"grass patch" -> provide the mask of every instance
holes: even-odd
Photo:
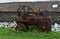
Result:
[[[9,29],[1,28],[0,29],[0,39],[60,39],[60,32],[48,32],[50,33],[43,32],[39,32],[36,30],[25,32],[17,31]]]

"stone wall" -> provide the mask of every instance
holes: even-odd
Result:
[[[16,20],[15,19],[15,18],[17,14],[15,13],[17,12],[1,12],[0,15],[0,21],[6,22],[7,21],[11,22]],[[49,13],[52,19],[51,20],[52,24],[55,24],[53,23],[58,22],[60,25],[60,13]]]
[[[12,12],[1,12],[0,15],[0,21],[2,22],[6,21],[4,22],[8,21],[6,22],[10,21],[13,22],[11,21],[15,21],[15,19],[16,13]]]
[[[50,13],[50,15],[52,19],[52,21],[51,19],[52,23],[53,25],[56,21],[59,25],[60,23],[60,13]]]
[[[33,8],[34,11],[38,11],[40,7],[41,12],[42,11],[45,10],[45,9],[51,12],[52,11],[60,12],[60,1],[54,1],[56,2],[53,1],[51,2],[16,2],[4,3],[0,3],[0,11],[15,11],[16,12],[18,8],[24,6],[22,5],[31,6],[29,7]],[[56,4],[59,6],[56,8],[52,8],[52,4],[53,5]]]

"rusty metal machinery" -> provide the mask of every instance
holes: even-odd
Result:
[[[23,5],[22,7],[19,7],[17,11],[20,15],[24,14],[28,13],[26,14],[33,12],[33,9],[31,7]]]
[[[40,16],[37,12],[37,16],[31,7],[27,6],[23,5],[25,6],[20,7],[17,11],[18,12],[16,17],[16,21],[17,25],[15,29],[18,30],[23,31],[27,31],[29,29],[29,25],[37,25],[34,27],[38,27],[36,28],[43,31],[50,31],[51,29],[50,22],[51,24],[50,19],[50,18],[51,17],[47,16],[41,14]],[[44,14],[45,14],[45,13],[44,12]]]

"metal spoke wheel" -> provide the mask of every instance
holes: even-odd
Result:
[[[51,30],[50,22],[48,21],[43,21],[43,23],[42,21],[40,25],[38,25],[38,29],[43,32],[46,31],[47,32]]]
[[[22,14],[26,13],[33,12],[33,9],[31,7],[24,5],[20,7],[19,7],[17,11],[18,13],[22,15]]]

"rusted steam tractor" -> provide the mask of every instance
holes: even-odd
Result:
[[[51,24],[50,18],[49,15],[45,15],[46,14],[46,11],[43,13],[42,12],[40,12],[40,9],[39,12],[36,13],[36,12],[33,11],[33,9],[30,7],[29,6],[23,6],[21,7],[17,10],[18,13],[17,13],[17,16],[16,16],[16,23],[17,23],[17,25],[16,28],[15,28],[16,30],[20,30],[20,31],[27,31],[29,29],[29,25],[35,25],[35,27],[37,27],[38,30],[40,30],[40,31],[47,31],[47,32],[51,30],[51,27],[50,24]],[[45,13],[45,14],[44,13]]]

